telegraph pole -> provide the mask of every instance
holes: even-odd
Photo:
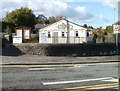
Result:
[[[69,36],[70,38],[69,34],[70,30],[69,32],[69,23],[68,19],[66,19],[67,23],[67,43],[70,43],[70,39]]]

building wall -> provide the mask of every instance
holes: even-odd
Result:
[[[39,32],[39,43],[53,43],[54,39],[53,41],[53,38],[57,39],[58,43],[66,43],[67,41],[67,31],[64,31],[64,37],[62,37],[62,31],[60,30],[56,31],[45,31]],[[72,30],[68,33],[70,33],[69,38],[70,41],[68,42],[73,43],[80,43],[87,42],[86,35],[86,31],[83,30],[82,33],[80,30],[76,30],[78,31],[78,35],[77,38],[75,33],[77,32],[74,30]],[[54,33],[57,32],[58,33],[58,37],[54,37]],[[50,32],[50,37],[48,37],[48,32]],[[42,40],[44,41],[41,41]],[[44,42],[45,41],[47,42]]]
[[[49,26],[39,30],[39,43],[67,43],[67,39],[69,38],[69,43],[80,43],[87,42],[87,29],[77,25],[70,22],[69,23],[69,32],[67,32],[67,22],[65,20],[61,20],[61,21],[55,23]],[[62,32],[64,32],[64,36],[62,38]],[[76,31],[78,32],[78,36],[76,36]],[[50,37],[49,35],[50,33]],[[67,35],[68,33],[68,37]]]

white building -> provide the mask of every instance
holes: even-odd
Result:
[[[84,28],[81,26],[72,22],[65,20],[61,20],[59,21],[54,23],[43,28],[39,29],[39,43],[86,43],[92,41],[92,30],[85,28]]]

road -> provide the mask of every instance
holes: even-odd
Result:
[[[46,90],[59,91],[79,91],[83,90],[96,91],[118,91],[117,84],[118,86],[118,79],[117,81],[118,73],[118,63],[116,62],[112,62],[114,63],[103,63],[85,64],[70,64],[52,65],[1,65],[0,67],[2,67],[2,76],[3,82],[2,80],[3,89],[32,89],[35,91],[39,90],[38,91]],[[35,89],[37,90],[34,90]]]

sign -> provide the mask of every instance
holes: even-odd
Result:
[[[22,43],[22,36],[13,36],[13,43]]]
[[[61,24],[59,24],[58,27],[60,29],[66,29],[67,28],[67,24],[63,23]],[[73,29],[73,26],[68,24],[69,28],[72,29]]]
[[[119,33],[120,33],[120,25],[115,25],[114,24],[113,29],[114,34]]]

